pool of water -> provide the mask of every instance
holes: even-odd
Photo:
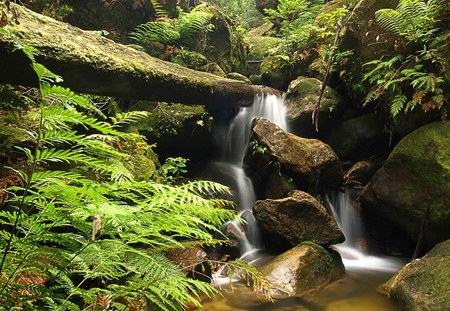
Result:
[[[402,309],[378,291],[377,287],[389,279],[392,274],[384,272],[370,272],[356,271],[354,272],[347,272],[344,277],[320,290],[310,294],[306,297],[301,298],[293,298],[279,299],[271,302],[262,297],[258,297],[252,293],[251,289],[240,283],[233,283],[234,290],[227,285],[223,286],[223,297],[216,296],[211,299],[207,298],[202,300],[203,308],[204,311],[266,311],[270,310],[285,311],[397,311]]]
[[[379,286],[385,282],[395,273],[395,269],[370,269],[371,267],[350,266],[345,275],[340,279],[330,284],[322,289],[309,294],[301,298],[294,298],[278,299],[273,302],[269,301],[263,297],[258,297],[246,286],[240,282],[233,283],[233,289],[228,285],[223,285],[223,297],[218,296],[211,298],[202,299],[203,311],[307,311],[398,311],[403,309],[378,290]],[[399,268],[400,266],[399,261],[395,261]]]

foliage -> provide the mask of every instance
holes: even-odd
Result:
[[[420,105],[425,112],[434,109],[441,110],[442,119],[446,118],[446,112],[443,105],[445,100],[443,86],[445,81],[442,75],[445,71],[444,62],[438,48],[444,41],[445,36],[435,36],[440,30],[435,28],[436,22],[435,18],[438,13],[438,0],[425,2],[418,0],[401,0],[397,9],[383,9],[376,12],[376,20],[383,28],[399,36],[395,43],[395,48],[398,54],[394,56],[387,56],[383,59],[370,61],[364,65],[366,71],[363,80],[368,82],[372,87],[364,102],[364,105],[376,100],[385,107],[389,107],[390,115],[395,118],[401,112],[407,113]]]
[[[263,16],[256,8],[254,0],[210,0],[209,3],[219,6],[222,11],[228,16],[237,22],[239,26],[240,26],[247,30],[257,27],[261,25],[263,21]]]
[[[197,42],[196,37],[203,31],[208,31],[211,26],[209,22],[212,17],[212,14],[202,9],[204,7],[198,7],[190,12],[179,11],[179,18],[172,20],[167,20],[153,21],[137,26],[134,31],[129,34],[129,39],[145,49],[151,49],[155,43],[173,46],[180,48],[186,47],[195,50]]]
[[[312,23],[320,7],[324,3],[321,1],[293,0],[280,0],[276,9],[264,9],[267,15],[266,19],[275,24],[279,30],[278,31],[281,36],[287,37],[298,31],[302,27]]]
[[[207,181],[192,182],[176,187],[148,181],[136,182],[131,174],[122,164],[128,157],[114,148],[114,142],[125,141],[142,142],[140,135],[118,131],[124,124],[146,116],[139,112],[123,114],[112,119],[112,124],[99,120],[104,115],[85,98],[52,83],[62,79],[34,61],[32,49],[24,50],[30,58],[40,81],[39,124],[36,129],[28,129],[30,139],[16,148],[25,158],[23,169],[10,168],[8,188],[1,189],[0,229],[0,302],[3,309],[45,310],[182,310],[188,302],[200,307],[197,297],[201,292],[210,295],[218,291],[208,283],[186,277],[185,273],[165,256],[164,252],[176,248],[219,243],[212,236],[223,222],[235,217],[233,211],[219,208],[228,202],[220,199],[205,199],[229,190],[225,186]],[[265,289],[267,284],[255,270],[241,261],[227,264],[237,270],[243,269],[256,290]]]
[[[179,157],[175,158],[169,157],[161,167],[160,170],[162,176],[166,176],[165,177],[168,183],[174,182],[179,179],[183,178],[182,175],[183,174],[187,173],[186,166],[186,162],[189,160]]]

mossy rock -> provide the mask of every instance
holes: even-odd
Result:
[[[203,55],[199,53],[192,51],[185,50],[181,50],[172,58],[172,62],[173,62],[186,67],[197,70],[202,67],[206,65],[208,62],[207,58]]]
[[[238,31],[234,22],[217,7],[212,5],[207,5],[207,10],[214,14],[210,22],[213,26],[211,31],[207,32],[204,44],[198,51],[205,55],[210,62],[215,62],[222,68],[225,73],[233,72],[237,72],[245,75],[247,72],[247,61],[248,49],[246,43],[245,45],[243,34]]]
[[[248,39],[249,47],[249,51],[248,60],[261,60],[268,56],[270,49],[272,49],[280,43],[282,39],[278,38],[265,36],[250,36]]]
[[[423,258],[417,259],[406,265],[395,274],[382,288],[386,292],[390,298],[400,304],[405,310],[412,311],[443,311],[448,310],[450,303],[450,281],[450,255],[449,251],[450,247],[450,239],[437,245],[428,253]]]
[[[339,254],[332,250],[328,250],[312,242],[304,242],[299,245],[284,253],[276,257],[260,271],[271,284],[272,290],[272,294],[277,298],[284,298],[294,296],[301,297],[330,283],[340,278],[345,273],[345,269]]]
[[[266,85],[282,90],[286,90],[291,80],[290,68],[284,60],[278,55],[276,56],[269,56],[264,58],[261,64],[260,69],[262,79]]]
[[[30,140],[30,137],[27,131],[32,131],[38,128],[39,124],[40,117],[40,113],[35,110],[31,110],[20,114],[18,113],[5,112],[1,113],[0,111],[0,122],[1,126],[0,131],[0,149],[9,149],[11,146],[23,141]]]
[[[402,139],[391,153],[382,167],[374,176],[362,194],[362,206],[387,219],[406,232],[413,241],[417,239],[428,208],[427,225],[422,246],[427,251],[436,244],[450,238],[450,172],[450,121],[437,121],[419,128]]]
[[[131,106],[130,110],[135,111],[148,111],[149,113],[148,117],[140,121],[135,125],[138,130],[146,136],[156,139],[163,137],[176,136],[183,131],[185,121],[189,119],[196,118],[200,119],[206,112],[205,106],[195,105],[172,104],[161,102],[157,102],[139,101]]]

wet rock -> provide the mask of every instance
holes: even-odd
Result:
[[[268,120],[263,118],[255,118],[252,125],[252,131],[250,135],[249,144],[244,162],[250,166],[248,173],[263,183],[267,183],[270,174],[276,172],[282,172],[291,177],[299,189],[307,191],[308,189],[312,192],[328,189],[341,185],[343,174],[338,157],[328,145],[319,140],[302,138],[287,132]]]
[[[383,131],[383,124],[376,115],[370,114],[350,119],[341,123],[332,129],[323,139],[323,141],[330,145],[339,157],[341,160],[350,158],[357,161],[375,154],[380,154],[387,151],[389,146],[388,137]]]
[[[318,102],[323,82],[315,78],[310,78],[301,76],[290,83],[286,93],[285,103],[287,119],[293,133],[303,137],[310,137],[314,135],[316,131],[312,121],[312,115]],[[338,113],[342,108],[343,101],[340,95],[335,91],[331,87],[327,86],[323,94],[321,101],[321,106],[319,112],[319,131],[324,131],[334,123]]]
[[[395,226],[401,228],[412,240],[417,241],[422,223],[428,207],[429,211],[423,245],[424,250],[428,250],[436,244],[450,238],[450,177],[450,122],[435,122],[422,127],[403,138],[394,149],[382,167],[376,173],[370,182],[362,192],[361,201],[363,209],[367,209],[386,220],[393,222]]]
[[[317,244],[327,246],[345,241],[344,237],[334,218],[329,215],[326,210],[314,197],[303,191],[296,190],[290,192],[286,198],[274,200],[272,199],[260,200],[254,203],[253,212],[255,217],[259,222],[261,228],[286,240],[293,246],[297,245],[305,241],[311,241]]]
[[[268,181],[265,194],[267,199],[280,199],[284,197],[292,190],[296,190],[296,186],[293,181],[292,178],[285,174],[280,172],[279,173],[275,172],[270,175]]]
[[[406,265],[395,274],[382,288],[388,294],[389,298],[396,301],[407,310],[414,311],[423,311],[448,310],[450,305],[450,285],[449,281],[450,275],[450,240],[438,244],[422,258],[413,261]]]
[[[322,247],[316,244],[310,242],[306,242],[278,256],[270,263],[261,270],[262,273],[270,283],[273,288],[273,295],[277,298],[284,298],[292,296],[303,296],[332,282],[344,275],[345,269],[338,253],[332,250],[327,251]]]
[[[344,175],[344,184],[349,187],[356,188],[360,188],[365,186],[371,179],[375,173],[381,166],[379,162],[375,159],[368,159],[370,160],[360,161],[354,164]]]

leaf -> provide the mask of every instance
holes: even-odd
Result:
[[[95,214],[97,215],[94,215],[92,225],[92,241],[95,241],[95,238],[98,233],[102,227],[102,220],[100,215],[99,214]]]

